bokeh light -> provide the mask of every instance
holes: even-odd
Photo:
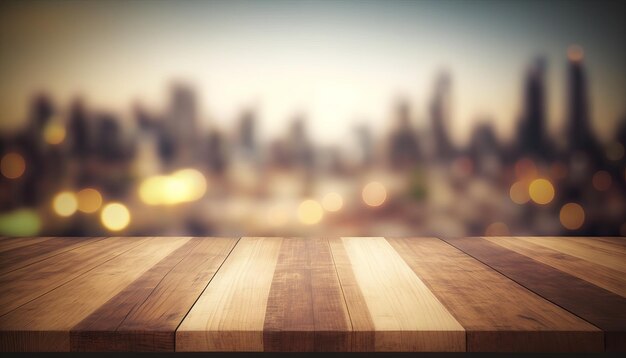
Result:
[[[513,184],[510,189],[509,194],[512,201],[517,204],[521,205],[527,203],[530,199],[528,189],[528,185],[522,181],[518,181]]]
[[[308,225],[312,225],[320,222],[323,216],[323,210],[321,205],[317,201],[310,199],[304,201],[299,205],[298,210],[298,217],[300,221],[304,224]]]
[[[101,221],[104,227],[111,231],[118,231],[122,230],[127,227],[130,222],[130,213],[126,206],[120,203],[113,202],[115,203],[110,203],[104,206],[101,213]]]
[[[363,200],[368,206],[375,207],[382,205],[385,201],[387,196],[387,192],[385,188],[381,183],[377,182],[370,182],[363,188],[362,195]]]
[[[101,207],[102,203],[102,197],[100,193],[96,189],[90,188],[86,188],[81,190],[77,193],[78,205],[78,210],[85,213],[93,213],[97,211]]]
[[[9,236],[34,236],[38,234],[41,228],[41,220],[38,214],[33,209],[19,209],[9,212],[0,214],[0,235]]]
[[[583,60],[584,56],[584,52],[581,46],[577,45],[573,45],[568,48],[567,55],[570,61],[575,62],[579,62]]]
[[[204,175],[197,170],[193,169],[183,169],[175,172],[171,175],[160,175],[147,178],[141,184],[139,188],[139,195],[141,200],[148,205],[173,205],[197,200],[203,197],[206,192],[207,184]]]
[[[24,158],[18,153],[8,153],[2,157],[0,164],[0,170],[3,176],[10,179],[16,179],[22,176],[24,172],[26,167]]]
[[[611,186],[612,182],[612,178],[610,174],[606,171],[605,170],[601,170],[599,171],[598,171],[594,174],[592,179],[592,183],[595,189],[599,191],[604,191],[608,190]]]
[[[339,211],[343,206],[343,199],[339,194],[332,192],[325,195],[322,200],[322,204],[323,208],[327,211],[334,212]]]
[[[533,180],[529,186],[529,195],[532,200],[536,203],[542,205],[548,204],[553,200],[555,193],[554,188],[551,182],[546,179],[541,178]]]
[[[59,144],[63,142],[66,136],[66,130],[64,126],[57,122],[53,121],[46,125],[43,133],[44,139],[48,144],[55,145]]]
[[[571,230],[575,230],[580,228],[583,224],[585,219],[585,214],[584,210],[582,206],[576,203],[567,203],[561,207],[559,216],[561,224],[567,229]]]
[[[74,193],[67,191],[58,193],[53,200],[53,206],[54,212],[58,215],[63,217],[67,217],[73,215],[77,211],[78,207],[78,201],[76,196]]]

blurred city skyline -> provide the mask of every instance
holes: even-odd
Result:
[[[552,135],[562,134],[566,116],[566,52],[574,43],[585,50],[585,61],[591,80],[588,85],[591,127],[600,138],[608,140],[626,111],[626,45],[621,34],[626,32],[623,17],[624,4],[616,1],[513,1],[321,2],[266,1],[262,2],[71,2],[20,2],[3,2],[0,18],[0,68],[4,81],[0,84],[2,112],[0,130],[6,132],[27,123],[28,104],[33,93],[44,91],[51,94],[55,102],[65,107],[77,96],[83,97],[91,108],[112,110],[126,122],[130,122],[136,102],[155,112],[164,111],[172,81],[188,82],[197,92],[199,125],[233,130],[242,112],[249,110],[256,112],[261,141],[281,137],[295,116],[304,115],[312,138],[316,143],[342,145],[357,125],[366,125],[376,132],[387,129],[398,100],[405,100],[411,106],[411,120],[419,127],[428,127],[432,87],[442,70],[451,76],[451,111],[447,128],[456,145],[468,143],[473,128],[485,121],[491,124],[499,137],[511,140],[522,112],[523,78],[528,69],[528,59],[538,56],[545,59],[547,128]]]

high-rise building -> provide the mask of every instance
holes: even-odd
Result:
[[[598,159],[598,146],[590,122],[587,93],[588,87],[586,75],[583,61],[584,55],[582,48],[575,46],[571,46],[568,50],[568,94],[566,131],[567,137],[567,149],[570,154],[578,152],[584,152],[591,160]]]
[[[451,80],[450,75],[446,72],[440,73],[435,82],[434,94],[430,106],[431,123],[434,137],[434,153],[436,158],[441,160],[450,159],[454,153],[454,149],[447,133],[447,128],[450,118],[450,98]]]
[[[524,86],[523,108],[522,117],[518,129],[518,149],[521,155],[533,157],[536,159],[548,159],[550,152],[547,144],[546,133],[545,66],[545,60],[541,58],[537,58],[528,70]]]

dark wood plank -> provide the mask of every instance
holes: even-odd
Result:
[[[517,237],[490,237],[485,239],[511,250],[544,263],[555,268],[582,279],[620,295],[626,298],[626,275],[622,272],[575,256],[569,255],[548,247],[537,244],[535,240],[527,240]],[[602,242],[603,246],[609,244]]]
[[[467,351],[522,352],[583,352],[604,350],[603,334],[599,329],[565,310],[542,298],[478,261],[437,238],[387,238],[392,246],[454,316],[467,331]]]
[[[347,310],[327,240],[320,238],[285,238],[282,243],[268,299],[264,325],[264,351],[298,351],[302,352],[323,351],[349,351],[351,346],[350,335],[351,326]]]
[[[168,255],[105,304],[72,328],[70,336],[71,351],[175,351],[175,330],[200,295],[237,242],[237,238],[193,238],[182,246]]]
[[[461,250],[486,264],[532,291],[575,314],[603,330],[605,335],[605,350],[610,351],[626,351],[626,299],[614,293],[516,252],[512,251],[482,238],[447,238],[443,239]]]
[[[34,244],[18,247],[4,251],[0,253],[0,274],[12,271],[29,265],[59,254],[103,239],[102,237],[54,237]]]

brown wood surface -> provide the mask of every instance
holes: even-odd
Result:
[[[582,279],[620,295],[626,298],[626,275],[622,272],[575,256],[569,255],[542,245],[537,244],[536,240],[529,240],[524,238],[512,237],[495,237],[485,239],[511,250],[519,253],[551,266],[557,269]],[[608,243],[604,242],[597,242],[603,247],[607,247]]]
[[[464,327],[467,333],[467,351],[491,351],[520,352],[535,351],[539,352],[588,351],[600,351],[604,349],[602,332],[597,328],[494,271],[485,265],[439,239],[431,238],[410,238],[394,239],[390,238],[388,241],[413,270]]]
[[[4,315],[70,281],[100,265],[139,245],[145,238],[110,238],[105,241],[98,241],[91,244],[79,247],[23,268],[0,275],[0,315]]]
[[[447,242],[491,267],[506,276],[546,299],[560,306],[591,323],[604,331],[605,339],[605,350],[610,351],[626,351],[626,299],[612,292],[521,254],[513,251],[482,238],[446,238]]]
[[[175,330],[205,288],[238,240],[231,238],[193,238],[156,264],[114,297],[71,329],[71,351],[175,351]]]
[[[107,238],[0,238],[0,351],[422,351],[626,351],[626,309],[623,278],[624,238],[481,238],[455,239],[415,238],[396,239],[374,238],[248,238],[115,237]]]
[[[328,241],[321,238],[285,238],[282,242],[269,295],[265,317],[263,343],[265,351],[351,351],[351,325],[347,309],[336,272]]]
[[[34,245],[20,246],[15,248],[0,252],[0,274],[12,271],[43,260],[84,245],[103,239],[104,238],[63,237],[50,238]]]
[[[142,240],[138,245],[88,271],[76,278],[0,317],[0,349],[19,351],[70,351],[70,329],[113,297],[158,262],[186,242],[188,238],[151,238]]]

